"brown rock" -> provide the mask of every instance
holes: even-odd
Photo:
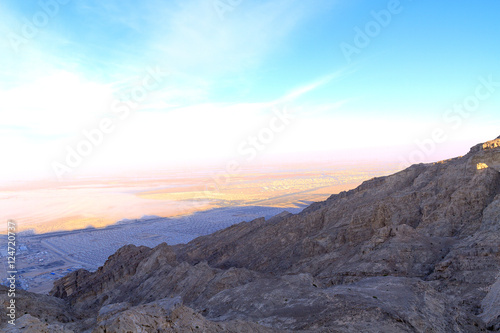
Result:
[[[353,190],[334,195],[323,202],[313,204],[299,214],[282,214],[267,221],[263,218],[237,225],[174,247],[163,244],[153,249],[131,246],[123,247],[95,272],[77,271],[56,282],[51,294],[64,300],[49,299],[54,308],[46,311],[27,306],[27,312],[37,318],[47,318],[52,325],[63,324],[65,329],[85,330],[92,329],[96,332],[188,332],[193,331],[222,332],[298,330],[308,332],[475,332],[500,329],[500,287],[498,275],[500,271],[500,138],[473,147],[466,156],[436,163],[415,165],[393,175],[370,180]],[[55,315],[67,312],[72,315],[62,319]]]

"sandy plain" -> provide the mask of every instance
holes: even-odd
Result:
[[[363,181],[374,177],[392,173],[398,169],[387,165],[319,167],[289,170],[250,170],[227,177],[212,172],[166,173],[151,175],[147,178],[137,178],[124,177],[81,179],[65,182],[35,182],[0,186],[0,211],[5,222],[1,233],[5,233],[8,219],[15,219],[17,226],[16,235],[18,281],[21,288],[45,294],[51,289],[53,281],[76,269],[96,270],[119,248],[128,244],[153,247],[163,242],[171,245],[188,242],[196,237],[209,234],[237,223],[261,217],[269,218],[283,212],[298,213],[312,202],[324,200],[333,194],[356,187]],[[7,237],[0,237],[0,281],[4,283],[7,276]]]
[[[365,180],[396,171],[395,165],[363,165],[361,166],[342,166],[328,167],[320,166],[291,170],[245,170],[235,175],[220,174],[208,171],[198,172],[159,173],[142,178],[138,177],[124,177],[76,179],[64,182],[52,181],[45,181],[18,183],[0,186],[0,210],[3,220],[12,219],[17,222],[18,232],[31,229],[38,233],[80,229],[90,227],[105,227],[123,219],[136,219],[150,215],[166,217],[180,216],[215,208],[243,206],[296,207],[301,204],[324,200],[332,194],[355,187]],[[6,233],[6,223],[1,223],[0,233]]]

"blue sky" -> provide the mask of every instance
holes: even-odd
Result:
[[[426,162],[465,153],[470,145],[498,136],[500,132],[500,75],[500,2],[492,0],[479,3],[470,1],[352,1],[300,0],[256,1],[243,0],[125,1],[26,1],[4,0],[0,5],[0,148],[13,162],[3,166],[2,179],[53,178],[57,175],[71,176],[127,168],[145,170],[166,167],[191,167],[204,164],[224,168],[228,161],[236,160],[245,165],[267,161],[312,158],[344,161],[369,160],[404,162]],[[161,73],[160,80],[138,104],[130,94],[154,71]],[[82,142],[90,139],[82,132],[95,133],[104,119],[112,119],[112,128],[89,147]],[[294,113],[294,120],[275,128],[270,125],[277,112]],[[483,97],[466,112],[458,113],[449,110],[468,101],[473,103],[477,88]],[[69,152],[79,148],[90,151],[71,166],[67,162]],[[126,116],[111,105],[128,105]],[[445,139],[435,141],[432,135],[437,129]],[[366,45],[355,42],[360,30]],[[251,136],[263,141],[252,146]],[[346,56],[346,47],[357,48]]]

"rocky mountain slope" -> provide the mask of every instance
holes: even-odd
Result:
[[[241,223],[182,245],[170,246],[163,244],[153,248],[125,246],[109,258],[105,265],[92,274],[81,269],[56,282],[50,296],[22,293],[23,304],[18,313],[26,313],[18,322],[15,330],[41,332],[276,332],[294,331],[315,332],[483,332],[500,330],[500,138],[473,147],[467,155],[438,163],[414,165],[394,175],[369,180],[354,190],[333,195],[325,201],[311,205],[299,214],[281,214],[269,220],[260,219]],[[0,302],[6,303],[5,292],[1,291]],[[39,307],[41,302],[50,306]]]

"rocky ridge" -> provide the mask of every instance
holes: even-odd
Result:
[[[25,325],[24,332],[38,325],[39,331],[110,332],[270,332],[293,331],[317,332],[480,332],[500,330],[500,138],[473,147],[467,155],[442,162],[414,165],[393,175],[369,180],[353,190],[334,195],[323,202],[313,204],[299,214],[281,214],[267,221],[263,218],[241,223],[181,245],[171,246],[164,243],[154,248],[125,246],[109,258],[106,264],[93,273],[82,270],[73,272],[56,282],[50,296],[22,293],[25,316],[17,320]],[[50,307],[40,308],[41,296]],[[0,302],[6,302],[3,291]]]

